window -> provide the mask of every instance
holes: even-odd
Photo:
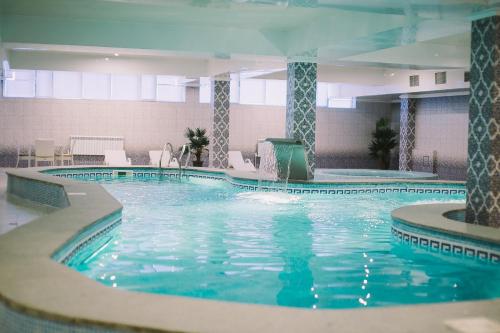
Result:
[[[111,99],[118,100],[139,100],[139,77],[136,75],[124,75],[113,74],[111,77]]]
[[[169,76],[161,75],[157,77],[157,89],[156,87],[157,99],[158,101],[175,102],[185,102],[185,78],[180,76]]]
[[[210,103],[211,99],[211,81],[209,77],[200,77],[199,96],[199,103]]]
[[[268,105],[285,106],[286,104],[287,86],[286,81],[282,80],[265,80],[265,104]]]
[[[240,103],[240,79],[239,74],[230,74],[230,103]]]
[[[141,99],[144,100],[156,100],[156,76],[154,75],[142,75],[141,78]]]
[[[4,97],[24,97],[26,98],[35,97],[35,79],[36,75],[34,70],[10,70],[10,78],[8,78],[4,81],[3,92]]]
[[[82,97],[81,73],[77,72],[53,71],[53,97],[63,99],[78,99]]]
[[[38,70],[36,72],[36,85],[35,83],[36,91],[36,97],[39,98],[52,98],[53,96],[53,82],[52,71]]]
[[[266,81],[262,79],[244,79],[240,81],[240,104],[261,105],[265,105]]]
[[[328,107],[333,108],[356,108],[356,97],[351,97],[349,98],[329,98],[328,105]]]
[[[327,107],[328,105],[328,83],[320,82],[317,83],[316,98],[316,105],[319,107]]]
[[[90,73],[82,73],[82,95],[84,99],[110,99],[110,75],[106,74]]]

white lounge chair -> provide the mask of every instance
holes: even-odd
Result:
[[[50,162],[54,167],[55,163],[55,147],[53,139],[35,139],[35,166],[38,166],[38,162]]]
[[[105,150],[105,164],[109,166],[127,166],[131,165],[131,159],[126,157],[125,151],[123,150]]]
[[[246,171],[256,171],[256,169],[250,160],[251,159],[245,159],[244,161],[241,151],[229,151],[228,154],[228,168],[234,168],[235,170]]]
[[[159,167],[160,157],[161,159],[161,166],[164,167],[171,167],[178,168],[179,166],[178,162],[176,158],[173,158],[170,161],[170,152],[169,151],[165,151],[163,155],[161,150],[152,150],[154,151],[149,151],[150,165],[152,165],[156,167]],[[170,163],[169,165],[169,159]]]

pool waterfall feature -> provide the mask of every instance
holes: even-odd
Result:
[[[300,181],[305,181],[311,179],[313,175],[308,165],[307,157],[303,143],[299,140],[278,138],[267,138],[261,145],[261,159],[258,173],[259,177],[259,186],[265,180],[283,184],[282,190],[286,192],[289,180]]]

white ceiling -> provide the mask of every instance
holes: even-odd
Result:
[[[470,19],[496,11],[498,1],[473,0],[263,0],[11,0],[0,0],[0,40],[7,51],[12,67],[76,70],[117,71],[134,71],[191,75],[209,75],[253,69],[283,69],[287,61],[299,60],[314,61],[320,63],[320,72],[345,72],[349,68],[370,73],[374,71],[413,69],[462,68],[469,67]]]

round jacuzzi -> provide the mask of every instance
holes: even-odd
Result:
[[[315,171],[314,180],[318,180],[323,181],[327,180],[350,179],[403,179],[422,180],[437,179],[439,175],[431,173],[409,171],[387,170],[365,169],[316,169]]]

